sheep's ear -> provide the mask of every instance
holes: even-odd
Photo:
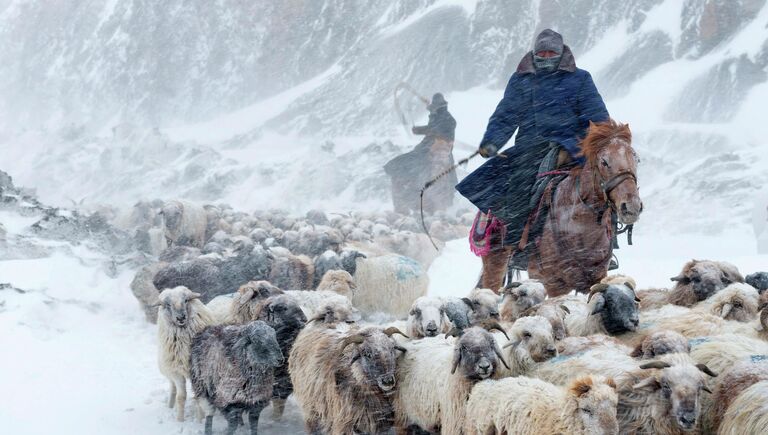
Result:
[[[705,384],[703,387],[702,385],[702,390],[708,393],[712,394],[712,392]]]
[[[570,389],[578,398],[588,393],[592,388],[592,379],[587,377],[588,378],[577,379],[573,384]]]
[[[462,355],[461,354],[460,348],[457,347],[454,351],[454,355],[452,365],[451,374],[455,374],[457,368],[460,363]]]
[[[516,340],[518,341],[511,341],[507,343],[502,348],[515,347],[520,344],[520,340]]]
[[[403,353],[406,353],[407,351],[407,349],[399,345],[394,345],[394,349]]]
[[[562,304],[558,306],[566,313],[568,314],[572,314],[571,313],[569,309],[566,305]]]
[[[661,386],[654,376],[649,376],[649,377],[633,385],[632,388],[634,390],[648,390],[653,391],[658,390]]]
[[[682,274],[679,275],[674,277],[671,277],[670,280],[674,282],[678,282],[683,284],[687,284],[690,283],[690,279],[684,275]]]
[[[192,292],[188,294],[186,299],[189,301],[194,299],[198,299],[202,296],[200,293]]]
[[[650,361],[650,362],[643,364],[638,367],[641,369],[662,369],[667,368],[672,366],[668,363],[663,361]]]
[[[240,305],[244,305],[253,298],[254,294],[254,292],[253,288],[249,287],[243,291],[240,296],[239,303]]]
[[[410,337],[405,334],[396,327],[392,326],[387,328],[382,332],[385,334],[390,337],[394,334],[398,334],[408,339],[410,339]]]
[[[718,375],[710,369],[704,364],[700,363],[695,366],[701,371],[711,377],[717,377]]]
[[[633,290],[633,291],[635,290],[635,286],[629,281],[625,281],[624,285]]]
[[[603,311],[605,307],[605,300],[602,294],[597,294],[593,296],[594,304],[593,309],[590,315],[594,315],[599,313]]]
[[[509,370],[510,370],[510,368],[503,357],[503,355],[500,348],[499,348],[498,344],[494,343],[494,351],[497,356],[504,366]]]

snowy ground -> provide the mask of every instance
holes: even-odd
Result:
[[[0,421],[5,422],[4,432],[18,434],[60,433],[65,434],[95,433],[188,434],[202,433],[202,426],[193,420],[192,407],[188,405],[188,422],[178,423],[166,405],[168,386],[156,367],[155,328],[146,323],[128,287],[133,275],[128,270],[112,280],[102,271],[102,256],[84,247],[57,244],[53,255],[43,258],[0,261],[0,283],[10,283],[22,292],[7,288],[0,290],[0,336],[4,357],[0,361],[0,383],[4,390],[0,397]],[[657,236],[639,231],[635,236],[635,246],[620,249],[621,271],[636,277],[641,287],[665,286],[685,261],[694,258],[709,258],[732,261],[745,273],[768,268],[768,256],[756,254],[754,239],[749,233],[714,237]],[[476,282],[481,262],[467,250],[465,239],[449,243],[430,270],[431,284],[430,293],[437,295],[462,295]],[[301,418],[295,403],[289,402],[284,422],[273,422],[269,407],[262,415],[260,430],[266,434],[302,433]],[[5,212],[2,217],[11,237],[22,232],[31,219],[13,217]],[[222,430],[226,422],[219,418],[214,426]],[[40,244],[51,244],[41,240],[33,240]]]

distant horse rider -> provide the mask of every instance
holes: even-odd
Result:
[[[384,167],[386,173],[391,177],[394,208],[396,212],[406,214],[420,209],[419,194],[425,183],[447,168],[453,165],[453,158],[452,154],[456,122],[447,109],[447,102],[441,93],[436,93],[427,107],[429,114],[428,124],[424,126],[412,126],[412,132],[417,135],[424,135],[422,141],[411,151],[396,157],[388,162]],[[454,194],[454,187],[457,182],[456,174],[452,172],[441,179],[427,190],[424,195],[424,209],[427,214],[446,209],[452,205]]]
[[[576,67],[574,56],[559,33],[547,28],[536,37],[533,50],[524,56],[508,83],[503,97],[490,119],[484,136],[479,147],[479,153],[486,158],[494,157],[517,130],[514,146],[484,164],[456,186],[457,190],[484,213],[492,213],[504,227],[490,244],[492,249],[483,258],[482,286],[498,290],[506,272],[510,255],[515,253],[516,268],[525,269],[527,262],[524,252],[518,261],[518,246],[530,213],[535,205],[529,204],[540,167],[546,156],[555,156],[551,169],[569,160],[576,164],[583,164],[583,158],[579,156],[579,142],[586,134],[590,121],[597,123],[609,120],[608,111],[589,73]]]

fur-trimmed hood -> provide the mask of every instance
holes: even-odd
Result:
[[[560,63],[557,69],[568,72],[576,72],[576,65],[574,56],[569,46],[565,44]],[[533,74],[536,72],[533,60],[533,52],[529,51],[521,60],[517,68],[516,72],[520,74]]]

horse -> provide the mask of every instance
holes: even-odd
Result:
[[[528,263],[527,268],[529,277],[542,281],[550,297],[566,294],[574,289],[578,292],[588,293],[590,287],[606,276],[612,253],[612,212],[616,214],[619,222],[625,225],[635,224],[644,208],[639,195],[636,172],[637,164],[636,154],[631,146],[631,132],[628,125],[610,120],[599,124],[590,123],[587,135],[580,143],[581,154],[585,159],[585,164],[569,170],[567,176],[555,187],[549,186],[544,197],[549,210],[538,240],[528,245]],[[512,246],[492,251],[484,258],[482,283],[496,283],[511,253]]]

